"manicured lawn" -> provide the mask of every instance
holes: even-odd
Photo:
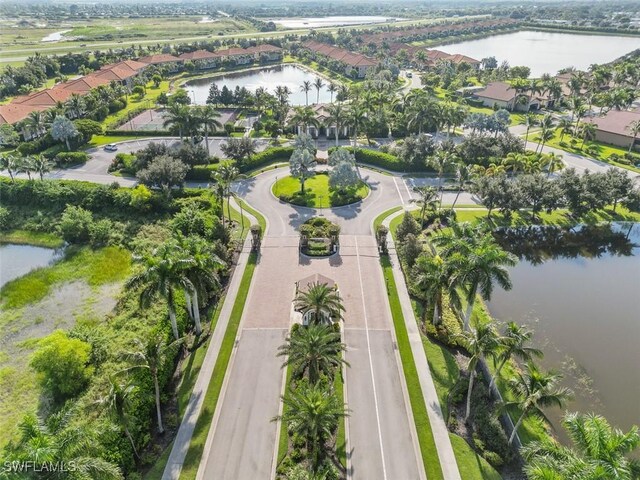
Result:
[[[421,388],[415,363],[411,349],[394,277],[391,264],[388,257],[381,257],[380,261],[385,279],[398,347],[408,391],[423,462],[427,476],[430,480],[443,479],[443,474],[441,469],[436,447]]]
[[[566,133],[561,141],[567,146],[560,146],[561,129],[557,128],[552,139],[545,144],[549,146],[607,163],[632,171],[640,173],[640,169],[632,165],[628,165],[608,159],[610,155],[615,154],[622,157],[628,152],[628,148],[622,148],[595,141],[586,141],[583,148],[581,138],[576,138],[577,143],[572,146],[571,143],[572,136]],[[537,142],[539,138],[536,134],[529,137],[533,141]],[[595,150],[594,154],[587,153],[591,145]]]
[[[236,198],[236,202],[241,205],[243,209],[254,216],[257,220],[262,229],[262,235],[264,235],[267,227],[266,220],[263,215],[253,208],[247,203],[243,200],[239,198]]]
[[[137,140],[145,138],[154,137],[152,136],[140,136],[118,135],[94,135],[91,140],[87,147],[92,148],[103,146],[112,143],[116,143],[120,142],[133,140]]]
[[[375,218],[373,223],[374,233],[380,224],[381,225],[386,218],[396,212],[402,209],[404,207],[400,206],[398,206],[390,209],[382,213]]]
[[[223,339],[220,350],[204,400],[203,404],[183,466],[180,478],[184,480],[195,479],[217,403],[227,368],[230,359],[252,278],[257,262],[257,254],[251,254],[249,260],[242,277],[240,285],[229,320],[228,326]]]
[[[23,230],[13,230],[9,232],[0,233],[0,243],[7,243],[31,245],[49,248],[60,248],[64,243],[63,239],[56,235],[48,233]]]
[[[349,204],[354,203],[363,199],[368,195],[369,187],[363,182],[358,186],[347,189],[344,193],[329,188],[329,176],[326,174],[317,174],[305,181],[305,190],[302,194],[299,180],[290,176],[279,179],[272,187],[272,191],[275,196],[286,202],[302,206],[313,208],[325,208],[336,207]]]
[[[119,247],[111,247],[95,250],[86,247],[69,249],[62,260],[50,266],[37,269],[6,284],[0,291],[0,303],[3,308],[18,308],[42,299],[49,293],[55,284],[80,279],[84,280],[91,286],[96,286],[125,279],[130,270],[131,262],[131,256],[129,252]]]

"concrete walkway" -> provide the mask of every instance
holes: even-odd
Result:
[[[201,368],[177,434],[162,477],[163,480],[178,480],[185,460],[194,431],[212,375],[213,371],[229,321],[245,268],[247,264],[251,248],[251,238],[249,234],[244,243],[229,284],[223,305]],[[252,224],[257,222],[254,216],[245,211],[244,213]],[[234,209],[240,211],[239,207],[233,199],[231,204]]]
[[[439,402],[418,326],[412,306],[404,276],[391,234],[388,235],[389,253],[394,277],[414,359],[418,373],[421,388],[443,474],[445,480],[461,480],[460,474],[447,427]],[[391,215],[384,220],[383,224],[388,227],[393,219],[408,211],[403,209]]]

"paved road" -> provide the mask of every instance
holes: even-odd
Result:
[[[345,357],[350,364],[346,377],[350,415],[348,419],[351,478],[364,480],[425,479],[414,427],[404,392],[404,382],[397,356],[390,312],[374,239],[371,235],[342,235],[340,255],[327,259],[308,259],[298,254],[298,236],[272,230],[265,237],[242,322],[241,331],[227,379],[216,424],[211,429],[207,449],[198,474],[201,479],[268,479],[273,471],[277,442],[277,426],[271,420],[279,411],[283,374],[280,359],[276,358],[277,347],[282,344],[290,324],[291,302],[295,292],[295,282],[314,273],[326,275],[338,283],[346,307],[345,338],[348,348]]]

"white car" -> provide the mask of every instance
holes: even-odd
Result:
[[[106,151],[108,151],[113,152],[118,150],[118,148],[116,144],[109,144],[104,147],[105,152]]]

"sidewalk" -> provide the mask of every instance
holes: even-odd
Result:
[[[456,459],[449,436],[449,432],[442,413],[424,348],[421,336],[409,296],[405,280],[396,251],[391,234],[388,236],[389,250],[389,255],[392,265],[393,273],[413,355],[434,439],[443,474],[445,480],[461,480],[461,478]],[[386,218],[382,223],[389,228],[390,223],[395,217],[404,214],[406,210],[402,209]]]
[[[194,431],[212,375],[235,301],[251,249],[251,236],[248,234],[240,254],[227,291],[222,309],[213,333],[200,371],[192,392],[163,474],[162,480],[179,480],[183,463],[187,454]],[[251,222],[257,222],[254,216],[246,212],[244,212]],[[239,211],[237,204],[232,200],[232,207]]]

